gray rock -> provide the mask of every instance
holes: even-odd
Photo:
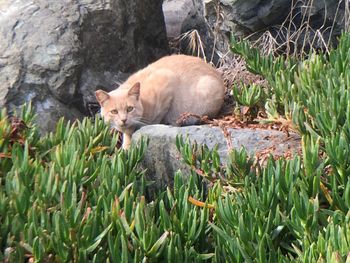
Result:
[[[291,30],[298,30],[301,24],[308,23],[309,27],[307,32],[310,43],[316,33],[322,35],[323,39],[318,43],[314,43],[314,47],[319,48],[324,48],[322,41],[328,42],[328,38],[331,42],[336,43],[336,39],[344,28],[345,23],[344,19],[345,13],[345,0],[336,1],[332,0],[317,0],[313,1],[303,0],[298,1],[282,0],[205,0],[205,17],[212,30],[216,32],[218,43],[217,47],[222,51],[227,51],[230,45],[229,42],[231,34],[237,37],[245,37],[252,34],[257,38],[267,30],[282,44],[287,40],[286,37],[290,35],[285,33],[279,33],[279,27],[287,18],[291,11],[291,5],[295,3],[295,8],[293,11],[292,25],[286,24],[285,27],[290,27]],[[300,41],[300,47],[303,43],[305,29],[297,35],[298,39],[292,39],[296,42]],[[217,15],[219,10],[220,16]],[[333,30],[330,29],[334,26]]]
[[[204,4],[203,0],[165,0],[163,3],[163,10],[168,39],[178,38],[191,31],[196,30],[200,39],[204,53],[199,52],[199,55],[206,58],[206,60],[217,64],[219,57],[214,46],[214,36],[204,16]],[[193,55],[197,55],[197,53],[190,49],[190,44],[189,37],[179,38],[180,45],[179,45],[181,53]]]
[[[53,129],[58,118],[64,116],[68,119],[80,118],[86,111],[86,104],[95,100],[93,93],[99,85],[110,90],[122,73],[131,73],[164,55],[168,52],[168,48],[164,20],[162,13],[162,0],[142,1],[131,0],[126,2],[121,0],[84,0],[68,1],[46,0],[8,0],[0,2],[0,107],[6,107],[11,111],[23,103],[31,101],[38,116],[38,125],[44,131]]]
[[[222,27],[228,29],[226,30],[233,29],[234,34],[249,34],[268,27],[272,25],[280,24],[287,16],[289,12],[291,4],[291,0],[271,0],[267,1],[263,0],[237,0],[233,1],[227,0],[221,0],[217,1],[206,1],[206,11],[207,19],[214,28],[217,18],[217,10],[219,9],[221,14],[224,18]]]
[[[181,161],[181,157],[175,145],[176,136],[181,134],[185,137],[188,136],[192,142],[196,141],[199,144],[206,144],[210,149],[218,144],[218,152],[221,158],[222,163],[226,164],[229,149],[225,138],[222,129],[218,127],[202,126],[174,127],[163,125],[150,125],[142,128],[134,133],[132,139],[133,143],[136,144],[142,136],[150,138],[150,142],[144,159],[142,163],[142,167],[147,169],[148,178],[156,182],[155,188],[159,189],[167,185],[171,185],[173,181],[173,176],[176,171],[180,170],[188,174],[188,167]],[[283,154],[291,151],[296,153],[300,146],[300,137],[296,134],[291,133],[289,138],[285,133],[276,130],[244,129],[227,129],[230,133],[233,148],[236,149],[243,147],[251,154],[263,151],[274,146],[274,155],[284,156]]]
[[[202,5],[201,1],[185,0],[164,0],[162,7],[163,11],[166,28],[168,38],[174,38],[178,37],[183,33],[182,30],[184,20],[188,17],[190,13],[200,7],[197,5]]]

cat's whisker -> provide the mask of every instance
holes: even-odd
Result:
[[[139,126],[143,126],[151,124],[150,122],[139,120],[133,120],[132,123]]]
[[[149,121],[145,120],[137,120],[137,122],[144,123],[142,124],[148,125],[153,124]]]
[[[143,117],[136,117],[134,120],[142,122],[146,124],[151,124],[151,122],[147,119]]]

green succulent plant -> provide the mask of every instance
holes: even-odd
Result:
[[[230,152],[224,165],[217,151],[178,136],[175,143],[190,172],[184,175],[178,172],[174,175],[174,184],[160,190],[158,195],[147,195],[149,180],[139,165],[147,149],[148,140],[144,139],[127,151],[118,148],[118,136],[97,117],[71,123],[60,119],[54,132],[41,137],[34,121],[35,117],[29,104],[11,118],[3,108],[0,113],[0,261],[11,262],[268,262],[348,262],[350,248],[349,231],[350,185],[349,175],[350,109],[349,104],[350,70],[350,35],[344,34],[340,40],[339,46],[328,54],[310,54],[305,61],[299,62],[281,57],[264,56],[244,42],[234,42],[232,50],[245,58],[250,69],[266,78],[270,84],[264,91],[263,104],[270,118],[281,116],[292,120],[302,137],[302,154],[289,160],[269,158],[263,166],[243,149]],[[262,101],[261,88],[256,87],[249,91],[235,92],[240,103],[250,106]]]

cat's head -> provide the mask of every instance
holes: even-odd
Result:
[[[139,127],[142,123],[143,107],[140,100],[140,83],[138,82],[128,89],[122,88],[124,89],[119,88],[109,93],[102,90],[97,90],[95,93],[96,98],[101,107],[101,114],[106,122],[110,122],[110,124],[121,132]]]

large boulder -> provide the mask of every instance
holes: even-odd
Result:
[[[198,16],[197,12],[203,10],[203,5],[201,0],[164,0],[162,7],[163,11],[166,28],[168,38],[174,38],[179,37],[183,33],[183,29],[187,27],[185,20],[192,15],[193,18]]]
[[[102,86],[109,90],[118,82],[125,78],[125,73],[131,73],[164,55],[168,53],[168,47],[162,9],[162,0],[130,0],[126,2],[122,0],[88,0],[68,1],[46,0],[9,0],[0,2],[0,107],[6,107],[11,111],[23,103],[31,101],[38,116],[38,123],[43,131],[52,130],[58,118],[64,116],[68,119],[80,118],[86,111],[88,102],[94,101],[94,92],[97,86]]]
[[[216,24],[218,17],[224,20],[220,23],[221,29],[228,33],[234,32],[237,35],[242,35],[250,34],[269,27],[270,26],[279,24],[284,21],[288,14],[291,6],[291,0],[271,0],[267,1],[263,0],[223,0],[215,1],[211,1],[206,1],[206,15],[209,22],[214,28]],[[216,15],[220,11],[221,16]]]
[[[325,45],[336,45],[338,38],[346,24],[346,13],[345,0],[336,1],[332,0],[317,1],[301,0],[297,1],[283,0],[164,0],[163,9],[166,25],[168,38],[176,38],[194,29],[198,31],[198,35],[192,34],[186,38],[176,39],[181,45],[173,45],[183,53],[188,52],[188,48],[196,37],[199,36],[203,44],[204,54],[208,61],[212,60],[216,64],[229,53],[231,35],[238,37],[248,37],[252,40],[256,40],[266,33],[264,40],[271,40],[279,51],[285,51],[292,52],[303,49],[307,53],[311,46],[316,49],[326,49]],[[274,37],[276,42],[266,37]],[[203,56],[201,48],[198,53]]]
[[[182,162],[180,154],[177,149],[175,143],[177,135],[181,135],[185,138],[188,136],[191,142],[196,142],[199,144],[206,144],[209,148],[213,148],[216,144],[218,147],[218,152],[221,158],[222,163],[226,165],[227,157],[229,150],[228,141],[225,137],[222,129],[218,127],[202,126],[174,127],[163,125],[150,125],[142,128],[134,133],[132,139],[133,143],[136,144],[143,137],[149,138],[150,142],[148,148],[141,166],[147,170],[148,179],[155,181],[155,188],[160,189],[168,185],[172,185],[174,173],[179,170],[188,175],[189,167]],[[229,128],[228,131],[230,135],[232,148],[237,149],[243,147],[251,154],[266,154],[270,153],[276,156],[289,156],[300,151],[300,138],[297,134],[291,133],[289,137],[283,132],[275,130],[249,129],[233,129]]]
[[[178,48],[181,53],[198,55],[215,64],[218,62],[219,58],[218,54],[216,53],[214,35],[207,22],[204,15],[204,0],[164,0],[163,5],[163,10],[167,33],[168,38],[176,43],[178,40]],[[192,49],[194,42],[197,47]]]
[[[260,37],[265,31],[269,31],[279,44],[282,44],[289,40],[296,43],[298,49],[306,44],[312,43],[315,48],[324,48],[324,43],[329,41],[335,44],[337,39],[345,25],[345,0],[336,1],[332,0],[313,1],[305,0],[295,1],[283,0],[204,0],[205,4],[205,16],[211,29],[216,32],[216,36],[219,40],[219,48],[227,50],[229,46],[229,41],[231,34],[237,37],[246,37],[253,34],[253,39]],[[290,30],[289,35],[284,30]],[[285,20],[287,22],[281,27]]]

